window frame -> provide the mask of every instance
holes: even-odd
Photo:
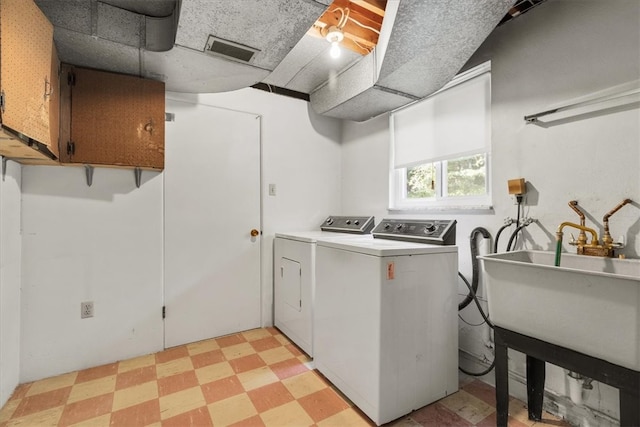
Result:
[[[460,157],[455,157],[419,162],[399,168],[395,168],[394,121],[394,113],[399,110],[392,111],[389,118],[391,139],[390,144],[389,179],[389,211],[468,210],[492,210],[492,203],[491,182],[492,178],[491,153],[491,90],[489,89],[488,99],[489,129],[487,138],[484,145],[484,149],[473,152],[460,153]],[[485,195],[447,196],[447,162],[470,157],[479,154],[485,154],[485,185],[486,191]],[[411,199],[407,198],[407,168],[429,163],[434,164],[436,171],[435,197]],[[491,88],[491,63],[488,61],[457,76],[440,90],[425,99],[435,96],[453,87],[488,73],[490,77],[489,88]]]

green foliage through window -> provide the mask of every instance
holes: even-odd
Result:
[[[435,197],[435,165],[432,163],[420,165],[412,168],[407,168],[407,198],[413,199],[420,198],[431,198]]]
[[[459,196],[480,196],[486,194],[486,157],[483,153],[473,156],[447,161],[447,188],[448,196],[452,197]]]
[[[406,168],[406,199],[423,199],[434,198],[439,195],[438,189],[446,193],[446,197],[477,196],[484,196],[487,192],[487,181],[486,154],[481,154],[440,162],[422,164],[414,167]],[[446,182],[446,190],[439,187],[441,182]],[[444,177],[440,178],[439,170],[444,170]]]

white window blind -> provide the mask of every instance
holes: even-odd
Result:
[[[400,168],[430,162],[458,158],[486,151],[490,140],[490,75],[485,69],[481,74],[444,89],[426,99],[395,112],[391,115],[394,162],[394,168]]]

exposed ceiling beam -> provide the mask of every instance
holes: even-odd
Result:
[[[336,26],[342,28],[344,39],[341,44],[344,48],[349,49],[362,55],[368,54],[377,44],[384,14],[384,9],[387,0],[335,0],[309,31],[308,34],[323,39],[326,33],[325,29],[330,26]]]
[[[368,10],[381,17],[383,17],[385,12],[386,4],[386,0],[351,0],[352,3],[363,8]]]

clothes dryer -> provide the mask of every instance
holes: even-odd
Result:
[[[316,246],[318,241],[342,240],[351,239],[365,235],[371,238],[370,233],[374,226],[374,217],[330,216],[321,224],[321,230],[309,231],[276,233],[274,243],[274,325],[298,346],[312,358],[314,354],[313,345],[313,317],[315,288],[316,256]]]

